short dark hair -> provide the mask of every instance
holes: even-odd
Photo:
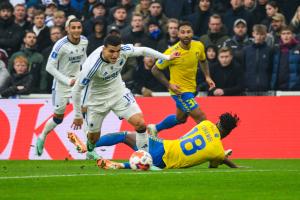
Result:
[[[68,24],[68,26],[70,26],[72,22],[80,22],[82,25],[82,21],[81,20],[77,18],[74,18],[70,20]]]
[[[8,10],[12,12],[14,11],[14,9],[13,5],[9,2],[3,1],[5,2],[1,2],[0,5],[0,10]]]
[[[179,23],[178,29],[180,29],[180,27],[184,26],[188,26],[192,28],[192,24],[188,21],[183,21]]]
[[[118,35],[113,35],[109,34],[109,35],[105,37],[104,42],[104,46],[107,47],[109,45],[113,46],[117,46],[121,44],[122,42],[121,37],[117,36]]]
[[[221,126],[222,130],[223,128],[224,130],[229,132],[236,127],[237,127],[237,125],[240,119],[239,118],[237,115],[238,114],[234,114],[227,112],[225,113],[224,113],[220,116],[219,117],[219,122]]]

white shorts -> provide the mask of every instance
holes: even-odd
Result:
[[[101,127],[104,119],[109,112],[112,111],[119,117],[127,120],[134,115],[140,113],[142,113],[140,108],[130,91],[127,91],[123,96],[123,97],[116,101],[111,101],[103,102],[103,104],[99,105],[88,106],[87,111],[86,122],[88,126],[88,132],[97,132],[101,131]]]
[[[52,102],[54,109],[54,113],[57,114],[64,114],[66,107],[70,102],[71,94],[68,92],[62,92],[54,90],[53,89],[52,96]]]

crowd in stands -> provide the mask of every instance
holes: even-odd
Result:
[[[300,91],[300,0],[199,0],[1,0],[0,5],[0,94],[2,98],[8,98],[19,94],[42,93],[51,93],[51,89],[53,78],[45,69],[48,57],[55,42],[66,35],[65,24],[67,17],[73,15],[82,20],[83,28],[83,35],[87,37],[89,41],[87,56],[102,44],[106,34],[115,34],[120,35],[124,43],[130,43],[136,46],[147,46],[162,52],[178,42],[177,34],[179,21],[189,21],[192,25],[194,32],[194,40],[200,41],[204,44],[212,78],[217,86],[212,90],[208,91],[200,69],[197,78],[200,91],[207,91],[210,96],[221,96],[244,95],[250,92],[283,91]],[[164,92],[168,91],[152,76],[151,69],[156,62],[152,57],[129,58],[121,73],[123,80],[133,93],[151,97],[153,92]]]

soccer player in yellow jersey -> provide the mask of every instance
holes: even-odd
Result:
[[[235,115],[229,113],[225,113],[220,116],[219,121],[215,124],[210,121],[206,120],[203,121],[191,129],[190,131],[180,138],[175,140],[165,140],[154,136],[148,135],[149,152],[153,159],[153,165],[160,168],[185,168],[190,167],[204,163],[209,161],[209,167],[215,168],[222,164],[225,164],[233,168],[237,167],[225,154],[221,140],[229,134],[237,125],[239,118]],[[123,142],[133,149],[137,151],[136,142],[136,132],[119,132],[117,133],[113,133],[107,134],[101,137],[96,144],[97,147],[102,146],[108,146]],[[119,163],[101,159],[97,161],[99,167],[107,169],[111,169],[115,168],[122,169],[130,168],[129,163]]]
[[[165,51],[167,55],[177,52],[180,54],[180,57],[171,61],[158,60],[152,70],[153,75],[164,85],[168,88],[173,99],[175,100],[177,109],[176,111],[176,115],[169,115],[161,122],[156,125],[152,124],[148,125],[148,130],[152,135],[156,135],[159,131],[170,128],[178,124],[185,123],[188,117],[191,116],[197,124],[206,119],[204,112],[199,107],[195,99],[194,98],[197,91],[196,78],[198,67],[200,64],[201,69],[210,88],[214,88],[215,84],[210,76],[208,64],[206,58],[204,45],[199,41],[192,40],[193,34],[193,30],[191,24],[188,22],[183,22],[179,24],[179,29],[178,36],[180,41]],[[169,68],[170,74],[170,80],[167,79],[162,71],[167,68]]]

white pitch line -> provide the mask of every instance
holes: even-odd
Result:
[[[191,171],[183,171],[185,172],[177,171],[160,171],[150,172],[152,171],[146,172],[137,172],[131,171],[133,172],[117,173],[106,173],[100,174],[102,173],[96,174],[65,174],[47,175],[27,176],[14,176],[0,177],[0,180],[17,179],[26,179],[45,178],[66,177],[70,177],[91,176],[107,176],[112,175],[110,176],[121,175],[143,175],[164,174],[185,174],[206,173],[235,173],[256,172],[300,172],[300,170],[268,170],[260,169],[262,170],[256,169],[258,170],[253,169],[249,170],[243,170],[236,169],[234,170],[215,170],[203,171],[199,170]]]

